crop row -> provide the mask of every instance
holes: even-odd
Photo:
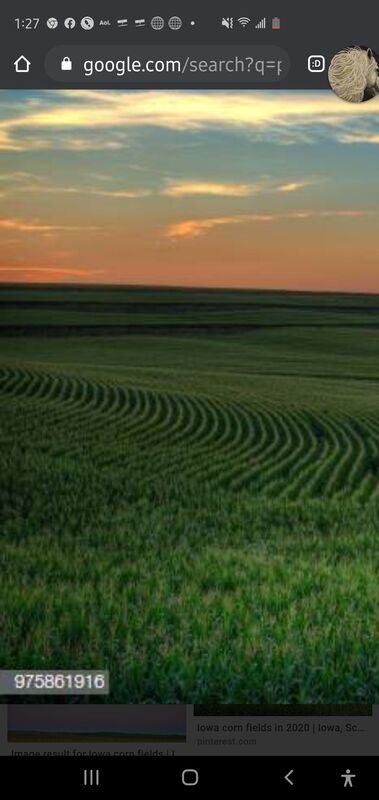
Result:
[[[357,418],[348,413],[323,413],[295,404],[288,406],[264,402],[255,396],[227,399],[197,390],[195,380],[192,391],[170,392],[104,380],[92,380],[79,376],[39,370],[6,367],[0,371],[0,417],[2,421],[2,446],[17,447],[44,454],[48,458],[79,459],[85,455],[97,469],[141,476],[141,487],[157,474],[173,481],[178,476],[212,486],[222,486],[236,492],[245,489],[255,494],[292,500],[302,497],[353,495],[364,501],[376,496],[379,490],[379,419],[368,413]]]

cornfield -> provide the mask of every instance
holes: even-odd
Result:
[[[1,663],[8,668],[109,668],[112,702],[281,703],[379,702],[378,634],[379,436],[379,302],[378,298],[231,292],[160,292],[152,290],[92,290],[5,288],[1,292],[0,352],[1,494]]]

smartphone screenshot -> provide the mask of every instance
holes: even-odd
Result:
[[[0,765],[15,790],[111,797],[134,790],[174,797],[226,796],[240,788],[251,795],[369,797],[379,765],[379,10],[373,4],[271,0],[208,3],[167,0],[50,2],[17,0],[0,8]]]

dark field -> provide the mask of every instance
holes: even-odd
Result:
[[[1,562],[0,664],[8,668],[110,668],[112,702],[281,703],[379,703],[379,549],[379,296],[97,287],[5,286],[0,290]]]

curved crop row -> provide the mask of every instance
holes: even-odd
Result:
[[[353,495],[363,501],[379,495],[379,418],[367,413],[358,419],[346,413],[319,412],[294,405],[283,406],[244,396],[228,400],[217,394],[198,392],[194,378],[192,391],[180,392],[158,391],[154,388],[117,383],[102,377],[96,380],[73,374],[60,374],[55,371],[6,366],[0,370],[0,410],[4,418],[2,444],[21,443],[23,447],[45,453],[46,457],[79,459],[84,453],[98,470],[109,468],[141,477],[141,487],[155,476],[199,482],[213,487],[222,486],[236,492],[243,490],[269,497],[282,497],[289,500],[321,496]]]

